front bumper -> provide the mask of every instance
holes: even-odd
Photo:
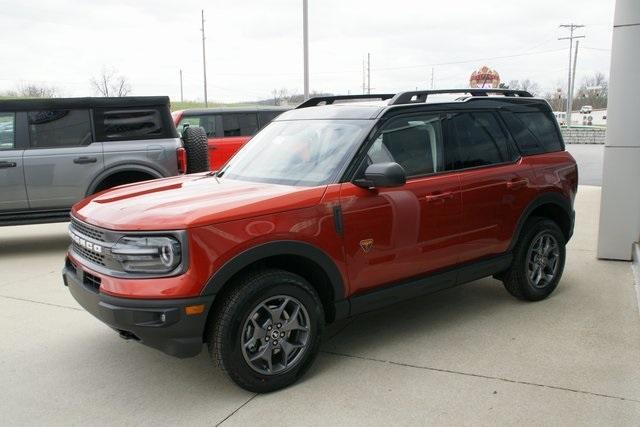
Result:
[[[84,271],[67,259],[62,273],[64,283],[81,306],[101,321],[117,331],[122,337],[137,340],[146,345],[170,355],[182,358],[195,356],[200,353],[203,345],[203,336],[207,318],[214,296],[167,300],[149,300],[118,298],[99,292],[99,277]],[[202,314],[186,315],[185,307],[204,304]]]

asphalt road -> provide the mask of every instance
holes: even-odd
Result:
[[[602,182],[604,145],[593,145],[567,144],[566,148],[573,156],[576,160],[579,170],[579,184],[584,185],[602,186]]]

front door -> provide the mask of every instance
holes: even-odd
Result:
[[[0,212],[16,210],[23,210],[28,208],[28,203],[25,185],[23,165],[23,154],[24,150],[19,140],[19,134],[16,130],[16,114],[13,112],[0,112]]]
[[[104,167],[102,143],[94,142],[89,110],[51,110],[49,111],[33,111],[28,113],[29,148],[24,152],[24,161],[26,184],[31,209],[45,209],[68,208],[84,197],[90,182]]]
[[[365,163],[360,169],[360,175],[369,164],[394,161],[403,166],[407,175],[407,183],[400,187],[371,190],[363,189],[351,183],[342,184],[340,197],[343,216],[344,242],[351,289],[356,293],[364,292],[414,276],[419,276],[456,264],[458,259],[456,245],[460,223],[461,207],[460,185],[458,174],[445,171],[445,157],[440,116],[436,114],[398,117],[386,124],[368,151]]]

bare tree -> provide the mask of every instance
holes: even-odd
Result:
[[[30,98],[47,98],[56,97],[59,92],[57,88],[51,86],[41,85],[33,83],[23,83],[13,90],[9,90],[4,93],[5,96],[13,97]]]
[[[126,77],[118,74],[117,70],[114,68],[108,68],[104,67],[100,75],[91,79],[91,85],[96,93],[105,97],[123,97],[128,95],[132,90],[131,86]]]
[[[608,99],[608,81],[605,75],[601,72],[597,72],[592,75],[584,78],[582,83],[578,89],[573,104],[575,109],[579,109],[585,105],[590,105],[594,108],[606,108]]]

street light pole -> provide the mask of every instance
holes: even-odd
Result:
[[[303,0],[303,43],[304,65],[304,98],[305,100],[309,98],[309,69],[308,34],[308,0]]]
[[[207,90],[207,76],[206,65],[205,42],[205,34],[204,21],[205,23],[204,16],[204,10],[202,10],[201,20],[202,28],[201,26],[202,38],[202,48],[203,64],[204,86],[204,99],[205,107],[208,107]]]
[[[567,112],[567,123],[568,127],[571,127],[571,123],[572,95],[572,61],[573,39],[582,38],[586,36],[574,36],[575,29],[584,27],[584,25],[577,25],[572,23],[570,24],[566,24],[560,25],[560,28],[568,28],[570,31],[570,36],[568,37],[558,38],[558,40],[570,40],[569,61],[568,77],[567,94],[567,106],[566,104]]]

